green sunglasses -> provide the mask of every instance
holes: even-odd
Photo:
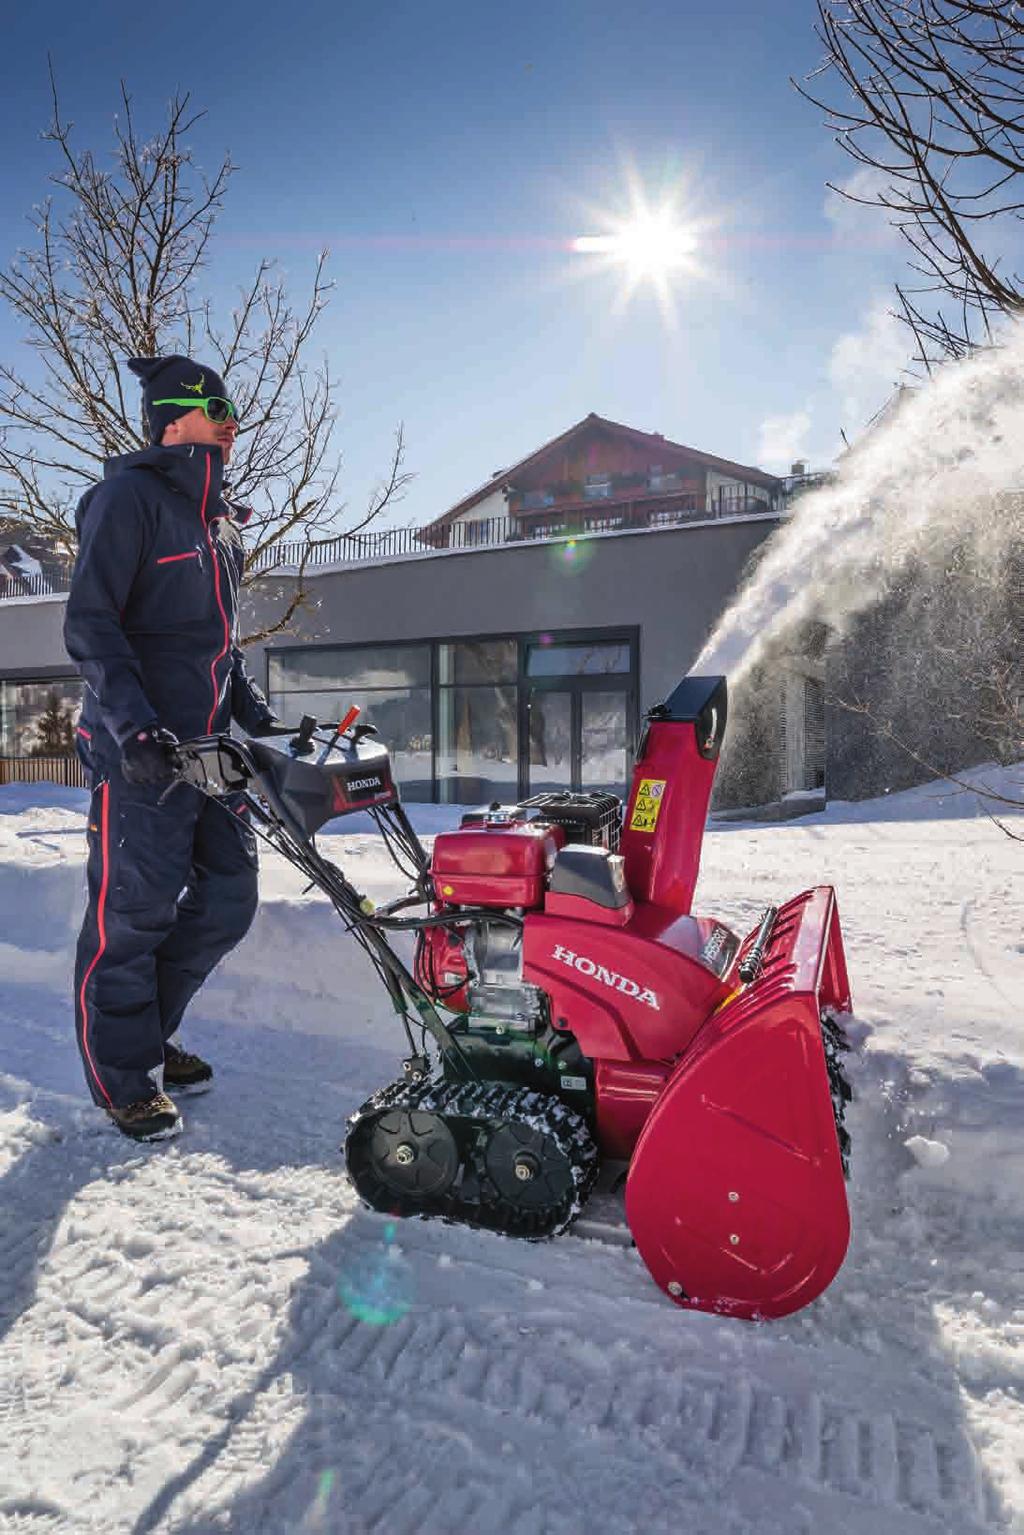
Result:
[[[203,398],[194,398],[173,397],[156,400],[152,402],[154,406],[169,404],[192,408],[202,408],[207,419],[215,423],[221,423],[229,419],[238,420],[238,414],[234,403],[223,397],[212,396]]]

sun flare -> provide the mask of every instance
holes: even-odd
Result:
[[[675,298],[683,288],[709,275],[700,258],[709,248],[711,224],[706,212],[688,209],[683,186],[678,184],[654,203],[649,197],[635,172],[628,175],[628,205],[620,215],[598,209],[590,210],[593,222],[601,232],[579,235],[569,243],[573,255],[588,258],[582,269],[617,269],[621,275],[617,307],[623,309],[638,291],[649,288],[654,294],[664,318],[671,323],[675,317]]]
[[[623,264],[631,275],[638,278],[659,276],[690,263],[697,248],[697,238],[695,230],[673,220],[671,212],[663,210],[656,213],[642,214],[622,224],[617,231],[604,235],[579,237],[573,243],[573,249],[580,253],[604,254]]]

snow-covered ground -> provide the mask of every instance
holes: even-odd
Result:
[[[819,881],[837,885],[856,1008],[852,1252],[832,1289],[801,1315],[763,1327],[678,1312],[656,1289],[633,1251],[571,1236],[535,1246],[432,1223],[393,1223],[358,1209],[337,1152],[346,1114],[396,1070],[402,1040],[368,966],[321,901],[272,858],[264,858],[262,906],[252,933],[199,997],[185,1040],[217,1063],[216,1091],[185,1102],[186,1134],[155,1148],[135,1148],[88,1105],[73,1041],[68,979],[82,897],[84,796],[40,786],[0,790],[0,1523],[5,1532],[177,1532],[571,1535],[651,1532],[912,1535],[1024,1527],[1024,940],[1021,897],[1024,848],[993,825],[969,792],[936,785],[776,826],[718,825],[708,835],[697,905],[746,930],[766,904]],[[373,835],[352,823],[332,851],[374,897],[397,887]],[[450,809],[416,808],[424,833],[452,821]],[[987,775],[1020,795],[1024,772]]]

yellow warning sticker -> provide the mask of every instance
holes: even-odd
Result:
[[[657,780],[645,779],[640,782],[628,829],[646,832],[654,832],[663,801],[666,780]]]

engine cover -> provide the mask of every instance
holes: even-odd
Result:
[[[474,825],[439,834],[434,841],[431,871],[436,897],[444,905],[539,908],[543,902],[548,873],[565,838],[562,828],[537,822],[498,822]]]

